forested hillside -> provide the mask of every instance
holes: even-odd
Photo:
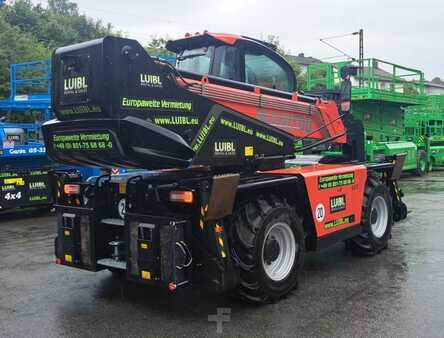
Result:
[[[16,0],[12,4],[3,6],[0,10],[0,98],[9,96],[9,64],[14,63],[48,59],[54,47],[70,44],[100,37],[112,32],[111,24],[104,24],[80,14],[76,4],[67,0],[49,0],[47,7],[35,5],[29,0]]]
[[[34,4],[29,0],[17,0],[0,8],[0,99],[9,96],[9,65],[13,63],[49,59],[53,48],[102,37],[108,34],[121,35],[111,25],[88,17],[80,13],[77,4],[68,0],[49,0],[46,7],[39,4]],[[147,41],[142,41],[151,55],[166,55],[170,54],[164,47],[168,38],[166,34],[164,37],[151,36]],[[280,53],[284,55],[288,53],[280,44],[278,36],[270,35],[267,40],[277,46]],[[304,84],[304,78],[301,74],[300,68],[291,58],[287,58],[294,69],[300,83]]]

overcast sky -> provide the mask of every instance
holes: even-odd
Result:
[[[185,32],[209,31],[241,34],[259,38],[272,34],[279,36],[282,45],[294,54],[304,52],[306,56],[312,56],[320,59],[338,55],[338,53],[319,42],[319,38],[345,34],[364,28],[364,49],[365,57],[372,57],[423,70],[428,80],[438,75],[444,79],[444,56],[443,29],[444,0],[373,0],[369,1],[355,0],[308,0],[304,1],[290,0],[185,0],[181,1],[165,0],[155,1],[141,0],[112,1],[108,0],[75,0],[83,14],[112,23],[115,28],[143,43],[152,35],[176,37],[182,37]],[[358,54],[358,36],[349,36],[329,41],[356,58]],[[34,0],[35,3],[45,3],[45,0]]]

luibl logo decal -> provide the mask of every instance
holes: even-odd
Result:
[[[85,76],[77,76],[79,77],[65,78],[64,81],[64,93],[65,95],[76,94],[84,94],[86,93],[88,88],[87,79]]]
[[[236,146],[234,141],[219,140],[214,142],[214,155],[217,156],[235,156],[236,154]]]
[[[1,188],[2,192],[9,191],[15,191],[16,189],[15,185],[3,185]]]
[[[346,204],[345,195],[341,195],[339,196],[335,196],[330,198],[330,212],[332,213],[341,211],[346,209]]]
[[[20,141],[20,135],[13,135],[9,134],[11,135],[7,135],[7,140],[10,141]]]
[[[154,87],[162,88],[163,84],[162,83],[161,78],[159,75],[149,74],[140,74],[140,82],[141,86]]]
[[[38,181],[36,182],[32,182],[29,184],[29,188],[32,190],[35,190],[46,189],[46,185],[45,182]]]

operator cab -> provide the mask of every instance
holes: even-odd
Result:
[[[258,40],[238,35],[205,33],[206,34],[198,35],[168,42],[165,48],[177,54],[177,61],[176,68],[185,76],[195,77],[205,75],[215,76],[224,79],[287,92],[292,92],[296,90],[296,78],[292,67],[275,50],[275,46]]]

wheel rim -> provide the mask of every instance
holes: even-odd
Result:
[[[419,164],[420,170],[421,172],[425,172],[426,170],[426,161],[423,159],[421,159]]]
[[[377,238],[383,237],[386,231],[388,223],[388,207],[385,200],[382,196],[376,196],[373,200],[371,209],[370,218],[371,228],[373,235]]]
[[[286,278],[290,273],[294,264],[298,247],[293,232],[288,224],[279,222],[270,227],[267,232],[262,247],[262,265],[267,276],[274,281],[280,281]],[[274,255],[270,260],[270,255],[267,251],[271,245]],[[276,254],[276,244],[278,251]]]
[[[119,200],[117,207],[118,214],[122,220],[123,218],[124,220],[124,216],[126,208],[126,203],[124,198],[123,198]]]

